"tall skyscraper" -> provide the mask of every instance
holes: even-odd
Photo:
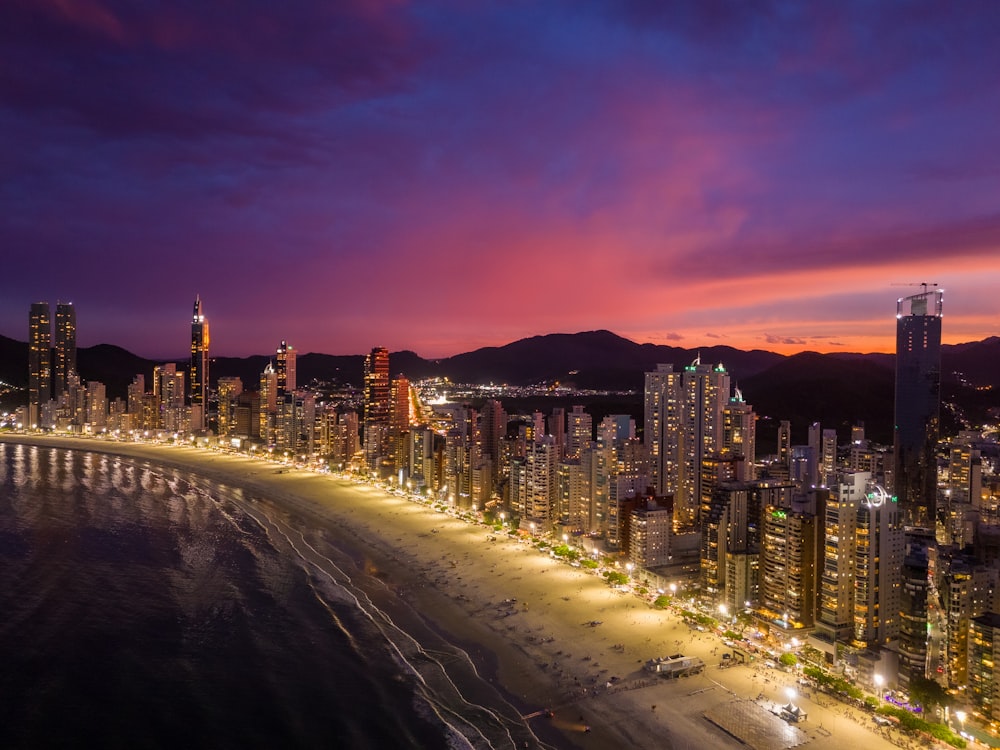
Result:
[[[897,328],[894,450],[895,467],[893,485],[906,533],[902,572],[902,586],[899,636],[900,686],[907,688],[911,679],[925,677],[927,668],[927,627],[931,589],[929,577],[936,556],[937,496],[936,446],[939,430],[940,378],[940,352],[942,325],[943,290],[929,289],[924,285],[923,292],[897,300]]]
[[[940,378],[940,354],[942,323],[943,290],[929,290],[924,284],[924,292],[897,300],[897,323],[894,450],[895,458],[894,491],[906,524],[934,530],[936,521],[936,483],[937,477],[935,451],[939,430]]]
[[[191,356],[189,380],[190,384],[190,394],[192,429],[204,429],[206,425],[206,412],[208,404],[209,364],[209,325],[203,313],[200,296],[196,296],[194,304],[191,331]]]
[[[72,303],[64,303],[58,302],[56,308],[55,331],[55,354],[53,374],[54,395],[57,400],[67,391],[68,375],[77,371],[76,324],[76,316],[75,309]]]
[[[388,435],[391,400],[391,392],[389,372],[389,351],[383,347],[375,347],[365,359],[364,377],[364,453],[367,465],[370,470],[376,470],[381,460],[386,454],[388,447]]]
[[[51,333],[50,307],[46,301],[31,304],[29,319],[29,383],[28,428],[34,429],[40,426],[42,407],[52,398]]]
[[[279,397],[289,393],[294,393],[297,387],[296,364],[296,350],[283,339],[277,348],[276,353],[277,365],[276,369],[277,379],[277,393]]]

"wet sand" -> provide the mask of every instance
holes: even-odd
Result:
[[[362,558],[357,561],[420,614],[427,627],[469,652],[480,674],[508,696],[545,744],[568,748],[737,748],[746,746],[704,718],[705,711],[727,711],[729,704],[757,699],[760,706],[787,702],[786,692],[794,676],[749,665],[720,669],[722,645],[714,636],[691,630],[673,613],[655,610],[636,597],[612,590],[599,576],[551,558],[523,541],[514,540],[373,487],[307,471],[282,469],[273,463],[183,446],[165,446],[70,438],[0,435],[1,440],[124,455],[179,468],[266,497],[286,510],[335,531]],[[870,748],[893,747],[865,716],[826,698],[801,697],[797,701],[810,715],[800,726],[808,747],[826,750],[854,741]],[[646,659],[677,653],[702,657],[708,666],[703,674],[669,682],[641,670]]]

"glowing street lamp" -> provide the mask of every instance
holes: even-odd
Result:
[[[718,610],[722,618],[727,618],[729,614],[727,605],[723,603],[718,605]]]
[[[960,724],[960,733],[964,733],[964,722],[966,718],[966,712],[962,710],[956,710],[955,715],[958,720]]]
[[[876,687],[876,691],[878,696],[879,705],[881,705],[883,696],[882,693],[882,687],[884,683],[884,677],[880,674],[875,674],[873,678]]]
[[[631,578],[632,571],[634,566],[632,562],[627,562],[626,565],[626,569],[629,577]]]

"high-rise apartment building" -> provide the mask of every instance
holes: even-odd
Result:
[[[217,417],[218,435],[223,438],[236,434],[235,413],[238,398],[243,392],[242,380],[238,377],[219,377],[217,389],[218,395],[218,413]]]
[[[899,582],[899,572],[903,559],[905,538],[898,503],[879,485],[869,483],[866,493],[857,512],[855,529],[854,594],[854,641],[857,646],[862,644],[871,649],[898,639],[901,588]]]
[[[183,432],[189,428],[189,422],[186,418],[184,399],[185,390],[183,372],[178,372],[175,363],[168,363],[154,367],[153,380],[154,393],[159,409],[159,417],[158,428],[172,432]]]
[[[591,415],[585,411],[583,406],[575,405],[567,416],[566,449],[566,454],[568,458],[578,459],[583,446],[589,445],[593,438],[593,420]]]
[[[723,437],[723,410],[729,399],[730,379],[724,367],[702,364],[699,358],[681,372],[674,372],[672,365],[658,365],[655,372],[646,373],[645,396],[645,441],[650,459],[652,484],[658,495],[673,494],[675,503],[675,524],[692,525],[696,522],[703,497],[702,461],[721,449]]]
[[[196,296],[193,308],[191,328],[191,353],[189,378],[191,413],[191,429],[196,430],[205,429],[208,404],[209,374],[209,325],[203,313],[200,296]]]
[[[740,481],[750,481],[755,479],[756,445],[756,416],[751,405],[746,403],[739,388],[736,388],[734,394],[723,409],[722,455],[736,457],[738,464],[735,478]]]
[[[995,667],[1000,661],[1000,614],[992,612],[971,619],[969,635],[968,686],[967,696],[987,720],[1000,721],[1000,671]]]
[[[272,363],[270,361],[262,372],[259,383],[259,436],[264,443],[269,445],[275,443],[275,428],[277,417],[278,404],[277,389],[277,374]]]
[[[52,396],[51,329],[50,308],[47,302],[31,304],[29,319],[29,349],[28,353],[29,381],[28,428],[34,429],[41,426],[42,407],[48,403]]]
[[[59,400],[68,389],[68,374],[77,372],[76,317],[76,312],[72,303],[65,303],[59,302],[56,307],[54,361],[53,376],[54,396]]]
[[[816,580],[816,520],[813,515],[784,508],[769,506],[763,512],[760,566],[760,599],[762,612],[787,633],[799,628],[811,628],[814,623]]]
[[[819,596],[817,616],[817,632],[830,642],[847,642],[854,632],[856,530],[857,518],[871,478],[868,473],[842,473],[829,487],[829,491],[823,493],[819,506],[822,540],[821,559],[819,563]]]
[[[927,290],[925,285],[924,292],[897,300],[897,321],[894,448],[895,456],[894,489],[906,524],[935,530],[936,521],[936,459],[935,452],[939,431],[940,375],[940,354],[942,323],[943,290]]]

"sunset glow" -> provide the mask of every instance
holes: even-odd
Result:
[[[944,287],[947,344],[1000,334],[996,294],[1000,284],[1000,85],[996,3],[819,4],[665,3],[628,0],[524,4],[427,2],[168,3],[143,8],[109,0],[13,1],[0,10],[0,228],[5,292],[0,302],[0,334],[24,340],[28,304],[38,300],[73,300],[80,314],[81,346],[112,342],[153,358],[185,351],[188,307],[197,293],[212,321],[214,355],[260,354],[287,338],[302,352],[361,353],[377,345],[436,358],[537,334],[607,329],[634,340],[693,348],[718,344],[776,351],[892,351],[895,301],[923,281]]]

